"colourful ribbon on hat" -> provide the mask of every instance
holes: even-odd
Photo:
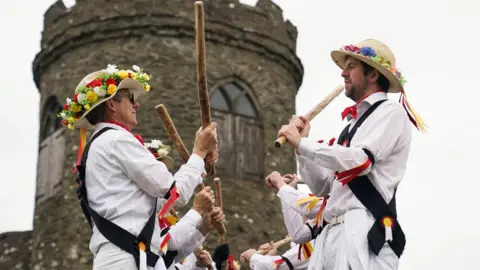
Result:
[[[77,159],[76,166],[73,168],[72,173],[76,173],[77,171],[77,166],[80,164],[84,149],[85,149],[86,144],[86,140],[87,134],[86,129],[82,128],[80,130],[80,136],[79,145],[77,153]]]
[[[424,121],[417,112],[416,112],[408,101],[407,98],[405,91],[402,89],[400,96],[399,101],[402,105],[407,113],[408,116],[410,120],[415,127],[422,132],[422,133],[427,131],[426,130],[428,127]]]

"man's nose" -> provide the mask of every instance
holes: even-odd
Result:
[[[140,107],[140,105],[136,100],[133,105],[133,108],[136,109],[139,107]]]

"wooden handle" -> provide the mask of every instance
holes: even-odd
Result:
[[[205,39],[204,20],[204,16],[203,1],[195,1],[195,20],[196,40],[197,74],[197,83],[198,97],[199,99],[202,124],[202,127],[205,128],[211,123],[211,116],[209,100],[209,96],[207,88],[206,61]],[[206,170],[208,175],[212,176],[216,174],[215,167],[210,165],[211,164],[206,163]]]
[[[288,236],[287,237],[274,243],[275,248],[277,248],[277,249],[285,244],[286,244],[292,241],[292,238]],[[270,250],[268,249],[264,249],[257,252],[262,255],[263,255],[267,254]]]
[[[344,89],[344,85],[339,85],[326,97],[312,109],[304,116],[310,121],[312,120],[331,103]],[[275,147],[279,148],[280,147],[287,142],[287,140],[285,136],[280,136],[274,143]]]
[[[217,206],[223,209],[222,193],[221,188],[220,178],[216,177],[214,179],[215,188],[216,188],[215,194],[216,196],[216,202]]]
[[[187,163],[190,157],[190,154],[180,137],[174,124],[166,108],[163,104],[160,104],[155,107],[155,109],[160,116],[171,141],[174,143],[175,147],[182,159],[184,163]],[[202,182],[199,186],[200,190],[206,187]]]
[[[292,241],[292,238],[290,236],[286,236],[285,238],[274,243],[274,245],[277,249],[285,244],[286,244]],[[262,250],[257,250],[257,253],[262,255],[266,255],[271,249],[260,249]],[[245,261],[246,260],[242,257],[240,257],[240,260],[243,264]]]

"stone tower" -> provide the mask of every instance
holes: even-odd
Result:
[[[133,131],[142,135],[145,141],[156,138],[170,144],[162,123],[153,108],[161,102],[167,107],[179,132],[187,147],[191,151],[195,132],[201,124],[196,86],[195,25],[193,0],[133,0],[127,1],[79,0],[69,9],[59,0],[46,11],[40,51],[33,62],[34,79],[41,95],[40,136],[35,224],[31,240],[30,269],[74,269],[91,269],[92,256],[88,248],[90,230],[83,216],[75,193],[76,185],[74,176],[71,171],[76,159],[79,132],[72,132],[61,127],[56,116],[67,97],[71,97],[78,82],[88,73],[105,68],[108,63],[127,69],[136,64],[153,76],[151,81],[152,89],[142,101],[137,114],[139,126]],[[241,4],[236,0],[204,0],[208,83],[210,92],[213,121],[217,121],[220,146],[220,160],[217,166],[217,174],[222,180],[225,213],[228,221],[226,238],[235,257],[245,250],[285,236],[286,232],[283,222],[279,201],[263,182],[264,176],[274,170],[284,173],[294,172],[296,168],[293,152],[287,147],[278,150],[273,145],[278,129],[295,111],[295,97],[303,78],[303,67],[296,55],[297,28],[283,19],[282,10],[270,0],[259,0],[255,7]],[[205,246],[212,249],[216,244],[216,232],[212,232]],[[176,170],[183,163],[174,149],[173,156],[176,161]]]

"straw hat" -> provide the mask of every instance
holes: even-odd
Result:
[[[386,77],[390,83],[390,88],[387,92],[394,93],[402,92],[404,83],[406,82],[401,73],[397,70],[395,57],[390,49],[383,43],[374,39],[366,39],[354,45],[348,45],[331,52],[331,56],[334,62],[342,69],[345,67],[346,57],[349,56],[353,57],[373,67]]]
[[[89,74],[82,79],[75,89],[75,93],[72,99],[67,98],[63,109],[58,116],[62,118],[62,124],[71,129],[92,129],[93,127],[85,117],[89,113],[95,108],[106,101],[110,99],[116,94],[118,89],[123,89],[128,88],[133,95],[135,100],[150,90],[150,86],[148,83],[150,76],[142,71],[138,66],[134,65],[132,70],[118,70],[116,66],[109,64],[106,69],[94,72]]]
[[[404,88],[406,81],[401,72],[397,69],[395,57],[389,47],[380,41],[373,39],[366,39],[356,44],[344,46],[331,52],[331,59],[342,69],[344,69],[347,56],[353,57],[373,67],[386,77],[390,84],[389,93],[401,93],[399,102],[400,102],[406,111],[410,120],[414,126],[422,132],[425,132],[427,127],[428,127],[420,116],[413,108],[408,101],[406,95]]]
[[[168,154],[170,150],[170,146],[166,145],[164,145],[162,141],[153,139],[150,143],[145,143],[145,147],[156,157],[156,159],[164,163],[169,170],[173,169],[173,164],[174,162],[172,158],[168,156]]]

